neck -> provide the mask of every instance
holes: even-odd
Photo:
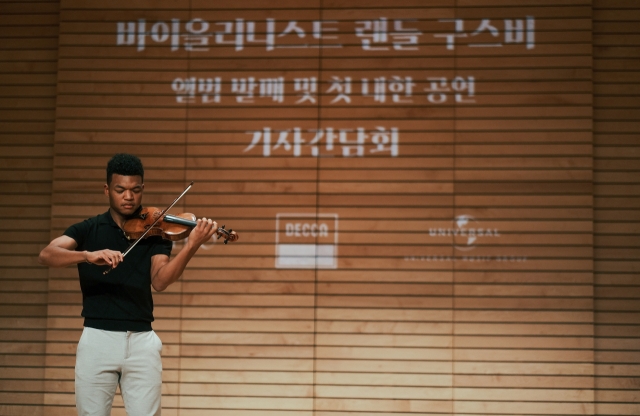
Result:
[[[127,218],[124,217],[113,209],[114,208],[110,208],[109,210],[112,218],[117,225],[122,229]]]

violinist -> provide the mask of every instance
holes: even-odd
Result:
[[[178,280],[190,260],[202,244],[210,240],[218,228],[216,222],[206,218],[198,220],[182,250],[171,259],[172,242],[155,235],[138,241],[136,246],[124,258],[123,254],[131,245],[123,230],[125,222],[141,210],[144,170],[141,162],[135,155],[117,154],[108,162],[104,192],[109,202],[109,211],[71,226],[61,236],[54,239],[39,255],[39,263],[52,267],[64,267],[77,264],[83,300],[84,329],[77,347],[75,374],[76,407],[79,415],[109,415],[116,390],[119,384],[128,416],[160,415],[161,409],[162,342],[152,329],[153,311],[152,287],[157,291],[162,291]]]

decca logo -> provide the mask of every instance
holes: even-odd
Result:
[[[461,215],[456,217],[451,228],[429,228],[429,235],[432,237],[443,237],[448,236],[453,237],[455,248],[460,251],[469,251],[474,249],[476,241],[480,238],[488,238],[501,237],[497,228],[488,228],[480,227],[478,223],[472,216],[466,215]]]
[[[280,213],[276,215],[276,245],[275,268],[337,268],[338,230],[338,214],[314,214]]]
[[[328,237],[329,231],[329,226],[325,223],[318,224],[316,223],[301,223],[299,222],[295,223],[289,222],[285,224],[285,235],[288,237]]]

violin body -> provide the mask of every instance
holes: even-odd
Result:
[[[123,226],[123,230],[129,240],[136,240],[142,237],[159,236],[166,240],[177,241],[187,238],[191,231],[191,229],[197,225],[196,216],[191,213],[183,213],[176,215],[165,214],[160,220],[156,221],[163,211],[154,207],[142,208],[136,216],[126,221]],[[235,241],[239,238],[236,232],[230,229],[226,230],[224,225],[215,231],[219,238],[225,236],[224,242],[226,245],[228,241]]]

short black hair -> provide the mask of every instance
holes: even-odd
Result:
[[[133,155],[124,153],[120,153],[113,156],[107,164],[107,184],[110,185],[113,174],[117,174],[125,176],[141,176],[141,179],[144,180],[144,169],[142,163],[139,158]]]

